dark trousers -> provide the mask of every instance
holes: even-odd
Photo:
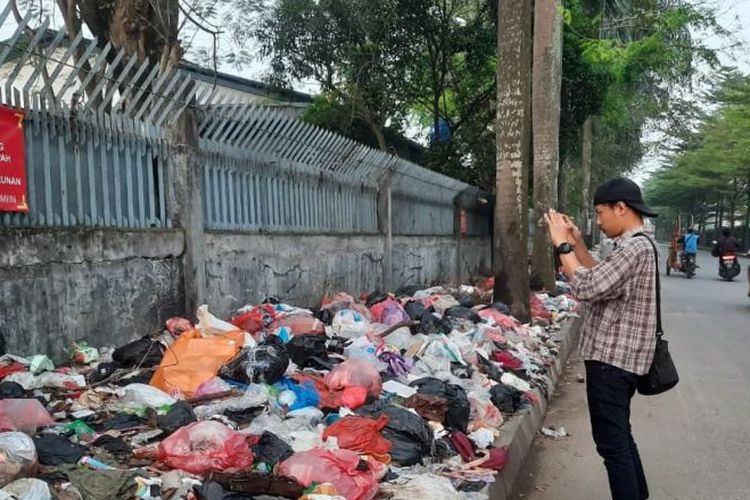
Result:
[[[585,361],[587,380],[587,396],[593,436],[598,452],[603,459],[608,475],[610,488],[613,500],[643,500],[649,497],[647,484],[639,454],[631,432],[630,419],[630,403],[636,389],[638,375],[613,366],[596,361]]]

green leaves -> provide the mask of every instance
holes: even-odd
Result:
[[[715,94],[718,107],[712,115],[702,121],[689,139],[683,143],[680,149],[662,169],[652,176],[647,185],[647,194],[655,204],[668,205],[684,210],[714,201],[719,194],[735,200],[750,189],[750,84],[750,78],[729,74]]]

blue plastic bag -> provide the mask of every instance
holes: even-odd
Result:
[[[320,396],[312,381],[306,381],[302,384],[298,384],[291,380],[285,377],[273,386],[282,391],[288,390],[293,392],[295,396],[295,401],[288,407],[288,411],[292,411],[311,406],[316,407],[320,404]]]

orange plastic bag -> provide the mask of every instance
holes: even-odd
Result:
[[[379,432],[388,424],[388,419],[387,415],[382,415],[376,420],[362,417],[352,416],[345,417],[337,421],[327,428],[323,434],[323,438],[336,437],[338,445],[341,449],[345,449],[371,455],[383,455],[389,453],[393,444],[383,437]]]
[[[150,385],[154,386],[175,397],[192,397],[200,385],[216,376],[220,368],[235,356],[244,344],[244,332],[239,331],[208,337],[202,337],[199,331],[193,330],[180,336],[166,352],[159,367],[150,381]]]

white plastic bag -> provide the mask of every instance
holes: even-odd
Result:
[[[125,386],[122,390],[123,394],[121,401],[126,407],[133,408],[141,408],[145,407],[158,408],[167,405],[175,404],[177,400],[168,394],[155,387],[145,384],[135,383]]]
[[[22,478],[13,482],[0,489],[0,500],[53,500],[47,483],[41,480],[33,478]]]
[[[20,432],[5,432],[0,434],[0,485],[4,485],[19,477],[33,473],[37,465],[37,455],[35,446],[31,437],[24,433]]]
[[[239,328],[216,317],[208,311],[208,306],[204,304],[199,307],[197,311],[197,317],[199,321],[197,327],[203,336],[208,336],[220,334],[232,331],[238,331]]]
[[[65,388],[71,386],[81,388],[86,386],[85,376],[81,375],[71,375],[55,372],[46,372],[36,376],[30,372],[19,372],[11,374],[4,379],[6,381],[15,382],[22,386],[25,390],[39,389],[43,387],[50,387]]]
[[[332,320],[331,329],[336,335],[348,338],[354,338],[361,337],[367,334],[371,327],[370,323],[364,315],[356,311],[349,309],[344,309],[336,313]]]

